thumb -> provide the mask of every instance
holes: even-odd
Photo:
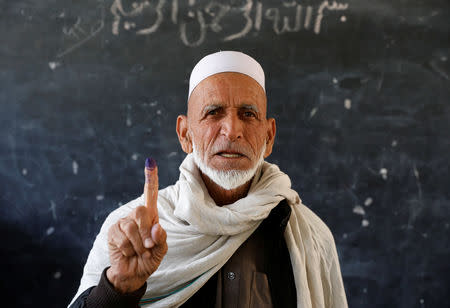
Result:
[[[166,240],[167,239],[167,235],[165,231],[161,226],[159,223],[158,223],[153,226],[151,231],[152,239],[155,244],[155,245],[152,249],[152,255],[154,256],[154,260],[158,262],[158,263],[161,262],[167,252],[168,248]]]

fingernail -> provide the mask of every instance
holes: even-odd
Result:
[[[152,248],[154,245],[154,243],[152,239],[151,238],[147,238],[146,240],[145,238],[144,244],[145,248]]]
[[[153,170],[156,166],[156,161],[152,158],[150,157],[146,159],[145,163],[145,167],[151,170]]]

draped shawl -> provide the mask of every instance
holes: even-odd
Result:
[[[167,233],[168,252],[157,270],[147,279],[147,290],[140,303],[141,307],[178,307],[197,291],[222,267],[238,248],[255,230],[281,200],[286,199],[292,210],[284,235],[290,255],[296,287],[297,308],[346,308],[347,304],[337,252],[332,234],[323,221],[302,203],[297,193],[291,187],[291,179],[275,165],[265,162],[258,169],[253,179],[247,196],[231,204],[220,207],[210,198],[191,153],[185,159],[180,166],[180,178],[175,184],[159,191],[158,200],[158,210],[160,223]],[[128,214],[136,207],[144,204],[144,195],[114,210],[105,220],[89,254],[83,273],[79,289],[74,300],[85,290],[98,284],[104,268],[110,265],[107,241],[107,234],[109,227]]]

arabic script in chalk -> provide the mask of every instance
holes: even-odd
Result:
[[[215,38],[224,41],[230,41],[245,37],[252,31],[257,34],[261,29],[263,25],[268,25],[278,35],[289,32],[310,31],[317,35],[321,33],[322,26],[326,18],[337,18],[342,22],[346,21],[346,17],[331,13],[344,11],[348,9],[348,4],[335,1],[323,1],[315,5],[302,5],[295,0],[289,1],[282,1],[278,7],[269,7],[259,1],[245,0],[239,7],[228,3],[215,1],[177,0],[136,1],[125,6],[124,0],[113,0],[110,10],[113,15],[113,20],[111,30],[115,36],[125,31],[131,31],[138,35],[149,35],[158,31],[165,19],[178,28],[179,37],[186,46],[199,46],[206,40],[208,33],[213,33]],[[230,17],[233,17],[233,22],[230,22]]]

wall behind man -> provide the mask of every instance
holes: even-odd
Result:
[[[0,225],[2,237],[1,263],[3,267],[0,288],[18,307],[64,307],[75,294],[87,255],[104,218],[110,211],[142,194],[144,159],[150,155],[158,161],[161,188],[174,183],[178,177],[178,166],[184,157],[175,134],[176,115],[185,112],[189,73],[195,63],[205,54],[220,50],[239,50],[254,56],[265,67],[270,116],[277,118],[278,128],[274,152],[268,159],[289,174],[303,201],[327,223],[335,237],[350,307],[441,307],[450,301],[446,291],[450,284],[448,258],[450,254],[449,223],[450,81],[449,2],[445,0],[427,1],[422,0],[256,1],[147,0],[35,1],[3,1],[0,5]]]

